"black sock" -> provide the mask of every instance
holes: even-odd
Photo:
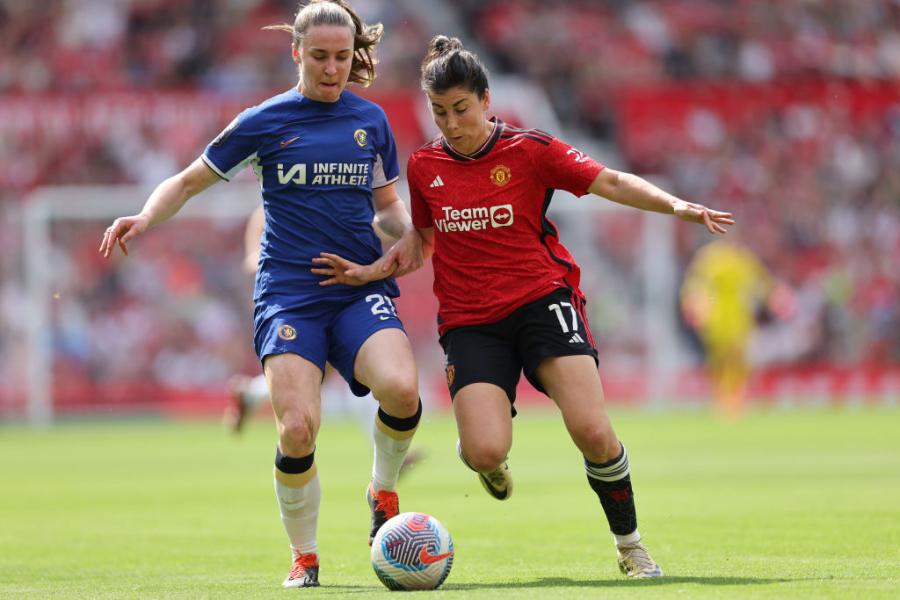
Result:
[[[627,535],[637,530],[637,520],[627,454],[623,445],[622,452],[617,458],[605,463],[593,463],[585,459],[585,468],[589,484],[598,496],[612,532],[617,535]]]

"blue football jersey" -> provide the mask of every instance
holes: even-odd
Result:
[[[253,168],[260,184],[266,218],[261,247],[254,298],[257,304],[257,318],[265,318],[282,309],[299,308],[331,300],[348,299],[375,292],[397,297],[399,290],[393,278],[359,287],[317,285],[325,278],[311,273],[312,259],[322,252],[332,252],[359,264],[369,264],[381,256],[381,245],[371,225],[374,215],[371,190],[397,181],[399,174],[395,143],[384,112],[378,105],[346,91],[334,104],[310,100],[294,88],[243,111],[207,147],[201,159],[226,182],[247,165]]]

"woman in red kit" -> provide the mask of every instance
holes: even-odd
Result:
[[[413,221],[433,261],[440,341],[447,357],[447,376],[459,432],[458,453],[465,464],[478,474],[485,489],[500,501],[510,497],[513,483],[506,459],[512,443],[512,405],[521,373],[558,405],[572,440],[582,453],[589,484],[598,496],[616,543],[620,569],[629,577],[660,577],[663,572],[640,541],[627,454],[608,418],[597,368],[597,352],[585,317],[585,299],[579,288],[580,270],[546,215],[554,189],[563,189],[580,196],[589,193],[644,210],[670,214],[705,226],[712,234],[722,234],[733,221],[731,215],[679,199],[634,175],[609,169],[554,136],[539,130],[514,128],[486,115],[491,101],[486,71],[476,55],[464,49],[457,38],[434,37],[422,66],[422,86],[430,102],[433,118],[442,134],[410,156],[408,172]],[[361,267],[330,254],[319,259],[332,276],[327,283],[359,283],[389,275],[378,263]]]

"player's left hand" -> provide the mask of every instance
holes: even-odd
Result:
[[[394,277],[400,277],[421,268],[424,263],[422,237],[412,228],[405,232],[401,238],[384,254],[384,262],[381,267],[383,273],[392,273]]]
[[[389,277],[393,273],[382,271],[383,257],[369,265],[360,265],[335,254],[325,252],[321,252],[319,257],[313,258],[311,262],[322,266],[310,269],[312,273],[324,276],[328,278],[319,282],[319,286],[328,286],[338,284],[354,286],[360,286],[370,282]]]
[[[703,205],[680,200],[674,207],[674,214],[681,219],[687,221],[705,225],[709,232],[715,234],[723,234],[727,232],[725,225],[733,225],[735,222],[732,213],[723,212],[710,209]]]

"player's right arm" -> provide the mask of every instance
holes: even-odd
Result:
[[[189,166],[179,173],[165,180],[156,187],[147,200],[141,212],[135,215],[117,218],[105,232],[98,252],[107,258],[111,255],[117,243],[124,254],[128,254],[127,243],[147,230],[165,221],[177,213],[190,198],[206,189],[222,179],[204,163],[199,157]]]

